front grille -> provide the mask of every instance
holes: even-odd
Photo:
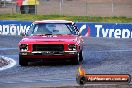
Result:
[[[33,51],[63,51],[64,49],[64,45],[60,44],[33,44]]]

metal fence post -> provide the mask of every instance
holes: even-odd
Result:
[[[4,0],[4,7],[6,7],[6,0]]]
[[[62,15],[62,8],[63,0],[60,0],[60,15]]]
[[[60,1],[60,16],[62,12],[61,13],[62,9],[62,5],[61,0]]]
[[[88,16],[88,11],[87,13],[88,7],[88,1],[86,0],[86,16]]]
[[[112,14],[114,17],[114,0],[112,0]]]
[[[12,3],[11,2],[12,6],[11,5],[12,8],[12,15],[14,13],[13,10],[13,1],[11,1]]]
[[[37,1],[35,0],[35,14],[37,14]]]

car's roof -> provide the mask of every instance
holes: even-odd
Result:
[[[40,23],[74,23],[72,21],[62,20],[44,20],[40,21],[35,21],[33,22],[37,24]]]

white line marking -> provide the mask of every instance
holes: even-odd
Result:
[[[19,48],[0,48],[0,50],[11,50],[14,49],[12,50],[17,49]]]
[[[0,71],[10,68],[16,65],[16,61],[10,58],[4,56],[0,56],[1,57],[7,61],[9,61],[9,64],[0,68]]]
[[[92,52],[126,52],[130,51],[131,53],[132,50],[99,50],[97,51],[89,51]]]

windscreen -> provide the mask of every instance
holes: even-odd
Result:
[[[76,34],[73,26],[71,25],[73,24],[65,23],[66,24],[62,23],[38,23],[40,24],[35,24],[32,26],[31,27],[27,34],[30,36],[32,35],[47,34]]]

